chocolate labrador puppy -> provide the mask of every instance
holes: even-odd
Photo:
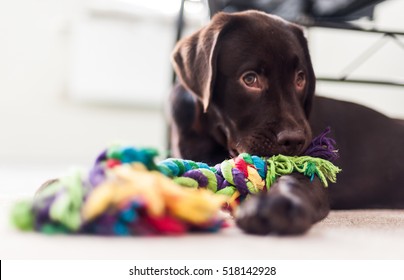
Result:
[[[206,27],[179,42],[173,53],[173,64],[180,81],[171,95],[172,129],[172,152],[174,156],[215,164],[243,152],[263,156],[279,154],[290,155],[300,155],[308,146],[313,136],[318,134],[327,126],[331,127],[340,151],[340,159],[335,163],[343,169],[336,184],[325,189],[317,178],[312,182],[300,173],[280,177],[267,193],[251,198],[241,205],[236,217],[237,224],[246,232],[260,234],[296,234],[306,232],[311,225],[327,216],[329,209],[379,208],[404,208],[404,126],[370,109],[350,103],[323,98],[314,98],[315,78],[305,37],[301,28],[278,17],[255,11],[231,14],[218,13]]]

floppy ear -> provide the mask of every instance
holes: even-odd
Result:
[[[306,71],[307,77],[307,81],[306,96],[304,104],[304,108],[306,116],[309,117],[311,110],[313,99],[315,92],[316,79],[311,60],[307,41],[302,28],[295,24],[291,23],[293,29],[300,44],[302,48],[305,59]]]
[[[217,48],[220,37],[225,27],[229,22],[231,15],[223,13],[219,13],[214,16],[209,25],[188,37],[183,39],[178,42],[172,54],[172,62],[174,69],[182,84],[198,98],[202,102],[205,113],[209,105],[215,80],[216,72]]]

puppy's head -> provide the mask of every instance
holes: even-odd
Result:
[[[305,150],[311,139],[311,130],[307,120],[315,87],[315,78],[311,63],[306,40],[301,29],[297,26],[277,17],[254,11],[232,14],[221,13],[215,16],[209,25],[189,37],[185,38],[178,43],[173,53],[173,64],[182,84],[194,94],[211,123],[214,137],[229,150],[231,156],[244,152],[265,156],[276,154],[299,155]]]

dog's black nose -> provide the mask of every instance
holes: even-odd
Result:
[[[282,154],[289,155],[298,155],[301,153],[305,143],[305,136],[302,130],[285,130],[277,134],[277,143],[279,146]]]

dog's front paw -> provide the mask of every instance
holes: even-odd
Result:
[[[293,184],[297,183],[294,178],[288,176],[284,176],[277,181],[277,191],[273,192],[259,194],[250,198],[240,205],[235,216],[237,225],[245,232],[253,234],[276,234],[283,235],[300,234],[306,232],[311,226],[313,222],[312,218],[314,209],[304,198],[293,192]]]

